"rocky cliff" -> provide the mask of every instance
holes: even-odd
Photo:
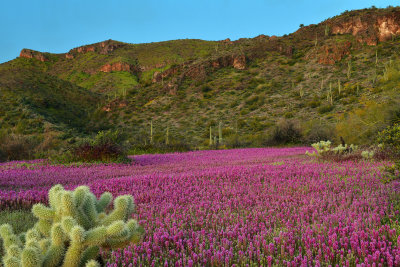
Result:
[[[82,53],[95,52],[106,55],[109,54],[115,50],[122,47],[126,45],[126,44],[121,42],[115,41],[110,39],[105,41],[89,45],[79,47],[72,49],[66,54],[66,58],[74,58],[74,55],[78,53]]]
[[[114,62],[116,63],[107,64],[103,65],[100,69],[100,71],[104,72],[119,71],[133,72],[136,70],[135,67],[127,63],[123,62]]]
[[[22,49],[20,53],[20,57],[25,58],[33,58],[43,62],[48,61],[50,60],[48,58],[44,53],[36,51],[29,49]]]
[[[331,34],[351,34],[357,37],[357,41],[371,45],[375,45],[379,42],[387,41],[400,34],[400,10],[393,9],[388,12],[375,12],[372,10],[358,15],[357,12],[353,11],[338,17],[327,21],[328,26],[329,25]]]

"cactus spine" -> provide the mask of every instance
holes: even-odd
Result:
[[[101,266],[96,260],[100,248],[110,249],[123,247],[133,242],[138,242],[141,238],[143,231],[136,221],[130,217],[135,208],[132,196],[126,195],[117,197],[114,201],[114,210],[106,215],[106,209],[110,204],[112,200],[111,194],[106,192],[98,200],[87,186],[81,186],[72,191],[67,191],[60,185],[56,185],[49,190],[49,208],[42,204],[37,204],[32,207],[33,214],[39,219],[35,226],[26,232],[24,240],[15,234],[9,224],[0,225],[0,236],[3,240],[6,253],[3,259],[4,267],[42,267],[53,267],[57,266],[70,267],[84,266],[88,267]]]

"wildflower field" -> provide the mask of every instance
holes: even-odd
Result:
[[[132,194],[138,209],[134,216],[145,229],[143,241],[120,250],[102,252],[108,266],[307,266],[400,266],[400,228],[396,222],[399,217],[399,182],[383,183],[383,167],[390,163],[366,161],[323,162],[304,155],[308,147],[276,149],[269,148],[204,151],[171,154],[135,156],[132,164],[114,164],[70,166],[52,166],[43,161],[13,162],[0,164],[0,209],[26,209],[39,202],[47,203],[47,192],[52,185],[61,184],[70,189],[85,184],[99,197],[105,190],[115,195]]]

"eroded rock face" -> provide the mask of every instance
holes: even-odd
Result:
[[[335,44],[325,45],[320,48],[320,52],[318,56],[318,62],[321,64],[334,64],[339,61],[344,57],[350,55],[350,50],[352,45],[349,41],[337,44]]]
[[[176,74],[179,72],[179,67],[177,66],[173,67],[172,67],[162,72],[156,71],[155,73],[154,71],[152,82],[154,83],[158,82],[162,82],[164,78],[166,78]]]
[[[331,28],[331,34],[351,34],[357,37],[356,39],[361,43],[365,43],[369,45],[378,45],[376,43],[390,40],[392,37],[400,34],[400,11],[389,12],[391,13],[381,14],[372,14],[360,16],[341,18],[333,20],[329,23]]]
[[[73,59],[74,57],[74,55],[69,53],[65,54],[65,57],[68,59]]]
[[[104,72],[121,71],[133,72],[135,69],[135,68],[127,63],[121,62],[115,62],[117,63],[107,64],[103,65],[100,69],[100,71]]]
[[[40,61],[44,62],[49,60],[43,53],[36,51],[28,49],[22,49],[20,53],[20,57],[27,58],[34,58]]]
[[[125,44],[111,40],[107,40],[99,43],[83,46],[72,49],[68,54],[80,53],[97,52],[101,54],[108,54],[115,50],[116,49],[125,46]]]
[[[232,64],[235,69],[237,69],[242,70],[246,68],[246,59],[244,55],[237,55],[239,56],[234,56],[233,60],[233,64]]]
[[[228,55],[219,57],[215,59],[198,63],[193,64],[190,62],[185,63],[179,66],[176,66],[161,72],[156,71],[153,75],[152,83],[163,81],[164,78],[167,78],[177,74],[180,72],[180,78],[182,79],[186,77],[196,80],[200,80],[206,78],[207,74],[214,69],[217,69],[225,67],[232,67],[236,69],[242,70],[246,68],[246,58],[244,54],[237,55]]]

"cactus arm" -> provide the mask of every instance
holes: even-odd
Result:
[[[40,203],[33,205],[32,210],[33,215],[39,219],[48,220],[53,220],[55,215],[55,211],[51,208],[49,208],[44,205]]]
[[[11,256],[7,256],[3,258],[3,263],[5,267],[21,267],[21,263],[19,259],[19,258]]]
[[[114,201],[114,210],[107,216],[104,219],[101,223],[106,226],[110,225],[112,223],[117,220],[123,220],[126,216],[129,207],[129,203],[127,199],[127,196],[118,196]]]
[[[96,207],[98,213],[106,211],[105,210],[110,204],[112,200],[112,196],[111,193],[107,192],[106,192],[102,194],[100,198],[96,203]]]
[[[83,205],[82,204],[82,209],[86,215],[90,223],[86,229],[92,228],[95,224],[97,217],[96,203],[97,201],[96,197],[91,193],[90,193],[86,199]]]
[[[107,231],[106,227],[102,226],[95,228],[86,232],[86,235],[84,243],[85,246],[95,246],[100,245],[105,242],[105,241],[107,237]]]
[[[24,249],[21,254],[21,265],[25,267],[40,267],[42,263],[41,260],[41,258],[36,249],[31,247],[28,247]]]
[[[39,221],[35,224],[34,228],[35,228],[43,235],[47,237],[49,237],[51,232],[52,223],[46,220],[39,219]]]
[[[97,256],[99,253],[99,247],[97,246],[91,246],[93,247],[88,247],[83,253],[81,258],[79,266],[88,266],[88,265],[91,261],[95,260]]]
[[[85,236],[85,231],[83,227],[79,226],[74,226],[72,230],[69,234],[71,242],[70,245],[67,250],[64,258],[63,267],[74,267],[79,265],[81,257],[82,251],[83,253],[84,248],[83,244]]]
[[[63,246],[59,246],[51,245],[48,249],[46,255],[44,256],[43,267],[49,267],[60,266],[61,263],[63,259],[65,252],[65,247]]]
[[[90,261],[86,263],[85,267],[100,267],[100,265],[97,261],[93,260],[90,260]]]

